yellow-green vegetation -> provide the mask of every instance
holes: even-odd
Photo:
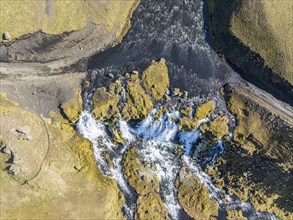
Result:
[[[10,173],[13,173],[13,178],[20,182],[31,178],[38,173],[40,164],[41,165],[43,158],[46,153],[48,146],[48,139],[46,135],[46,130],[42,121],[42,120],[32,113],[23,109],[16,103],[7,99],[5,94],[0,93],[0,117],[1,119],[0,134],[2,137],[8,151],[11,151],[11,157],[14,160],[10,162]],[[39,146],[36,148],[31,148],[32,144],[34,146]],[[26,151],[30,153],[20,154]],[[27,149],[31,149],[29,152]]]
[[[228,215],[226,219],[229,220],[247,220],[247,218],[243,216],[243,214],[241,210],[237,211],[238,210],[229,210],[228,212],[227,210],[227,215]]]
[[[280,123],[276,117],[275,117],[263,107],[254,102],[254,101],[247,98],[234,87],[234,89],[226,94],[226,97],[229,110],[236,116],[237,125],[234,131],[234,139],[242,145],[242,147],[252,154],[255,153],[262,153],[275,160],[277,164],[285,170],[289,170],[293,168],[292,147],[293,135],[292,128],[283,121],[281,126],[276,129],[276,125]]]
[[[180,110],[181,113],[186,116],[190,116],[192,113],[192,108],[191,107],[187,107],[185,108]]]
[[[80,87],[75,94],[74,97],[65,103],[61,105],[62,110],[63,110],[67,117],[71,122],[75,122],[79,117],[81,112],[82,112],[82,100],[81,91],[81,87]]]
[[[182,168],[180,172],[179,180],[178,195],[178,200],[182,207],[187,213],[190,216],[195,219],[212,219],[216,220],[218,215],[218,207],[216,201],[210,199],[209,196],[208,191],[203,185],[198,178],[192,175],[186,168]]]
[[[197,121],[199,121],[206,118],[211,116],[214,112],[215,108],[214,103],[212,100],[209,100],[202,104],[197,107],[196,110],[194,117]]]
[[[158,179],[156,175],[147,165],[143,164],[141,160],[138,155],[137,148],[133,147],[130,147],[125,154],[123,160],[123,168],[125,177],[131,186],[135,189],[138,194],[137,206],[136,219],[168,219],[168,213],[167,209],[164,205],[158,193],[159,191],[159,183]]]
[[[253,51],[261,56],[265,60],[265,64],[271,68],[292,84],[293,84],[293,66],[292,62],[293,58],[293,30],[292,26],[293,20],[292,12],[293,6],[293,1],[289,0],[280,1],[262,0],[257,1],[249,0],[244,1],[242,0],[237,11],[232,14],[230,30],[243,44],[247,46]]]
[[[196,129],[197,125],[197,121],[192,118],[185,117],[181,117],[180,120],[179,125],[179,129],[185,131],[190,131]]]
[[[109,87],[109,91],[104,87],[98,88],[95,92],[93,96],[94,108],[92,112],[93,116],[98,120],[103,121],[110,121],[108,120],[114,121],[118,118],[120,114],[119,111],[119,100],[120,100],[119,96],[120,96],[122,91],[122,87],[120,81],[117,80],[116,82],[111,84]]]
[[[206,135],[211,136],[215,141],[219,141],[223,136],[228,135],[228,117],[226,116],[217,116],[213,121],[205,123],[204,124],[200,126],[200,131]]]
[[[239,147],[232,147],[227,149],[225,159],[221,158],[218,158],[214,165],[214,168],[207,169],[208,174],[212,176],[214,181],[219,188],[226,187],[229,194],[234,194],[243,201],[250,201],[254,208],[259,211],[273,213],[283,219],[292,219],[293,215],[291,211],[287,213],[280,206],[290,209],[289,199],[287,195],[290,191],[290,186],[288,185],[290,181],[285,173],[274,170],[269,171],[269,166],[267,161],[261,161],[258,157],[252,158],[249,156],[236,153],[239,149]],[[284,185],[289,188],[284,188],[280,189],[279,182],[283,182],[286,178]],[[260,166],[262,167],[260,169],[256,168]],[[285,195],[286,198],[281,198]]]
[[[215,161],[213,165],[214,169],[207,169],[208,173],[212,176],[215,183],[220,187],[225,187],[230,194],[234,194],[243,201],[250,201],[256,210],[273,213],[283,219],[293,219],[292,201],[289,194],[292,190],[292,179],[291,170],[293,165],[292,156],[292,152],[293,130],[289,122],[283,120],[284,114],[270,103],[261,101],[263,100],[258,96],[263,94],[253,93],[246,88],[238,85],[228,85],[224,87],[225,93],[225,97],[229,111],[235,115],[236,121],[236,127],[234,131],[234,142],[225,143],[226,153]]]
[[[132,119],[141,119],[145,117],[150,113],[153,108],[153,103],[151,99],[145,92],[140,83],[140,79],[139,78],[138,73],[133,73],[132,75],[131,73],[131,78],[127,83],[127,102],[126,102],[122,113],[125,120],[128,121]]]
[[[92,219],[98,216],[107,219],[123,219],[121,211],[123,203],[123,199],[115,181],[103,176],[96,164],[90,142],[78,135],[70,123],[57,113],[52,114],[56,118],[53,122],[49,119],[44,119],[38,116],[15,103],[7,99],[1,93],[1,129],[0,133],[7,149],[11,150],[14,155],[17,155],[13,162],[19,167],[20,172],[25,172],[25,175],[17,176],[17,181],[15,178],[15,173],[9,173],[4,170],[0,170],[1,180],[1,218],[6,219],[31,219],[32,215],[36,219]],[[15,128],[23,128],[27,129],[17,133],[10,133]],[[0,153],[1,163],[4,163],[3,157],[8,158],[6,154]],[[29,139],[23,134],[30,135]],[[25,183],[21,186],[19,183]]]
[[[152,61],[152,62],[148,68],[143,71],[142,78],[143,84],[147,90],[150,95],[151,93],[151,95],[155,101],[159,101],[164,95],[169,85],[168,67],[167,66],[166,61],[163,57],[160,61],[156,62],[157,61]]]
[[[154,115],[156,119],[160,119],[166,111],[166,108],[162,107],[161,107],[155,115]]]
[[[184,130],[186,131],[196,129],[197,126],[200,120],[204,119],[211,116],[214,112],[215,106],[214,107],[214,102],[211,100],[209,100],[202,104],[197,107],[194,115],[193,118],[184,117],[180,118],[179,127],[180,130]]]
[[[124,173],[125,177],[131,186],[136,190],[139,195],[145,195],[152,192],[158,192],[159,190],[159,182],[156,175],[151,169],[144,165],[140,159],[136,148],[132,147],[127,150],[127,151],[124,156],[123,163]]]
[[[81,0],[61,0],[63,1],[55,0],[40,1],[38,0],[0,0],[0,33],[8,32],[11,36],[12,39],[41,30],[45,33],[50,34],[60,34],[85,28],[91,22],[97,25],[102,25],[109,31],[117,29],[116,35],[120,35],[124,30],[125,25],[129,22],[129,18],[134,8],[138,5],[139,1],[135,0],[121,1],[111,0],[103,1]]]
[[[117,144],[119,143],[122,144],[126,144],[126,142],[123,138],[119,129],[116,125],[112,125],[111,127],[111,131],[113,142]]]
[[[144,196],[140,196],[137,201],[137,206],[136,219],[145,220],[164,220],[169,219],[168,215],[168,211],[166,207],[161,200],[159,195],[156,193],[150,193]]]

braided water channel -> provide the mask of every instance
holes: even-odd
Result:
[[[122,137],[125,141],[124,145],[118,147],[113,143],[109,126],[96,120],[92,115],[92,97],[96,88],[109,85],[111,81],[122,78],[125,73],[136,70],[141,71],[152,60],[156,60],[163,57],[167,60],[171,87],[178,87],[189,92],[190,97],[186,102],[197,103],[201,100],[208,98],[216,100],[218,111],[227,112],[224,102],[218,97],[217,92],[220,87],[229,82],[238,82],[243,80],[230,67],[218,57],[209,44],[207,22],[205,13],[206,7],[202,0],[142,0],[132,19],[132,26],[120,45],[99,54],[90,59],[88,66],[89,70],[88,77],[90,84],[84,91],[84,110],[77,123],[77,129],[83,136],[91,141],[98,166],[105,175],[115,179],[125,198],[123,210],[128,219],[134,219],[136,208],[137,194],[125,179],[122,164],[124,154],[130,146],[136,146],[141,159],[150,166],[155,165],[154,171],[160,182],[160,196],[168,210],[169,218],[174,219],[191,219],[181,207],[177,198],[178,191],[175,182],[182,167],[187,167],[200,181],[208,190],[210,198],[215,200],[219,207],[219,219],[224,219],[226,210],[240,208],[249,219],[278,219],[272,215],[255,211],[249,203],[245,203],[213,185],[210,177],[202,170],[201,165],[205,163],[210,163],[220,155],[225,153],[222,141],[216,142],[206,160],[200,162],[193,157],[194,145],[201,134],[198,128],[188,132],[179,131],[178,123],[180,115],[178,109],[179,101],[170,99],[171,106],[161,118],[154,117],[158,106],[144,119],[135,123],[128,123],[121,118],[116,122]],[[103,155],[104,151],[110,155],[113,165],[109,166]],[[199,124],[212,119],[215,115],[200,122]],[[178,149],[182,149],[183,153],[178,153]]]

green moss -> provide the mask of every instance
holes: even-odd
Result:
[[[216,141],[218,141],[224,137],[222,136],[228,135],[228,117],[226,116],[217,116],[213,121],[205,123],[204,124],[200,126],[200,131],[206,135],[209,136]]]
[[[210,100],[202,104],[197,107],[196,110],[194,117],[197,121],[204,119],[211,116],[214,112],[215,109],[214,102]]]
[[[200,120],[204,119],[211,116],[214,112],[214,102],[210,100],[202,104],[197,107],[194,115],[192,119],[187,117],[184,117],[180,118],[179,127],[180,130],[183,130],[188,131],[196,129],[197,126]]]
[[[91,22],[98,25],[103,25],[108,30],[117,29],[116,35],[120,35],[125,26],[129,21],[129,17],[137,5],[139,1],[131,0],[124,2],[110,0],[105,2],[88,0],[80,1],[65,0],[59,1],[58,0],[46,1],[30,0],[32,1],[12,0],[2,0],[0,4],[0,33],[8,32],[10,34],[12,39],[41,30],[45,33],[50,34],[60,34],[85,28]]]
[[[145,117],[150,113],[153,108],[153,103],[149,96],[146,94],[141,85],[140,82],[139,78],[138,73],[132,73],[130,81],[127,82],[127,101],[122,112],[123,116],[123,118],[127,121],[134,119],[134,120],[141,119]]]
[[[148,68],[143,71],[142,78],[143,84],[147,90],[149,94],[153,97],[155,101],[159,101],[164,95],[166,91],[169,86],[169,81],[168,70],[165,59],[162,59],[158,62],[153,61]]]
[[[81,88],[79,88],[72,99],[65,103],[61,105],[61,107],[69,120],[72,122],[74,122],[79,118],[80,114],[82,111],[82,103]]]
[[[81,137],[67,120],[66,120],[58,113],[51,114],[56,116],[53,123],[46,123],[51,120],[46,120],[22,107],[6,99],[1,99],[5,96],[0,95],[0,100],[1,106],[0,110],[1,122],[0,135],[5,143],[9,143],[9,147],[13,152],[20,162],[14,161],[15,165],[19,165],[21,170],[25,170],[25,176],[19,176],[28,180],[28,184],[20,185],[18,181],[2,169],[0,170],[1,186],[0,188],[1,198],[6,203],[1,203],[1,218],[8,219],[31,219],[32,216],[37,219],[63,219],[65,215],[68,219],[92,219],[98,216],[107,219],[123,219],[121,210],[124,202],[115,181],[104,176],[96,165],[94,154],[89,141]],[[20,140],[9,132],[12,128],[23,128],[25,127],[33,139],[29,140]],[[4,154],[0,153],[1,161]],[[88,210],[84,212],[86,206]]]
[[[266,107],[260,105],[252,99],[251,99],[235,87],[233,85],[232,90],[226,89],[226,95],[225,95],[228,105],[229,110],[236,116],[236,121],[237,125],[234,131],[234,139],[244,148],[252,154],[255,153],[262,153],[274,160],[281,167],[286,170],[290,170],[293,165],[292,154],[290,150],[292,145],[291,144],[293,140],[293,133],[288,123],[277,118],[268,111]]]
[[[113,141],[114,143],[118,144],[118,143],[122,144],[126,144],[126,142],[123,138],[120,131],[119,132],[119,128],[117,126],[113,125],[111,128],[111,130]]]
[[[180,171],[180,176],[178,192],[178,200],[184,210],[186,211],[188,215],[195,219],[212,219],[216,220],[218,216],[218,208],[217,203],[209,198],[208,190],[204,187],[197,177],[194,176],[190,173],[184,168]]]
[[[110,85],[109,87],[109,91],[104,87],[98,88],[95,92],[93,96],[94,108],[92,112],[94,116],[97,120],[104,121],[112,121],[112,122],[116,121],[120,114],[119,111],[119,104],[122,88],[120,81],[116,81],[116,82]]]
[[[229,220],[247,220],[247,218],[243,216],[243,214],[241,210],[237,211],[238,210],[229,210],[228,212],[227,210],[227,215],[228,215],[226,219]]]
[[[143,196],[139,196],[137,203],[137,206],[136,219],[145,220],[162,220],[169,219],[168,215],[168,211],[166,207],[161,200],[159,195],[156,193],[150,193],[148,194]]]
[[[292,14],[293,1],[288,1],[276,2],[269,0],[264,0],[253,2],[246,1],[242,1],[240,7],[231,18],[231,31],[243,44],[247,46],[253,51],[261,56],[265,60],[265,64],[278,73],[292,84],[293,84],[293,75],[292,77],[293,67],[292,63],[293,55],[292,51],[293,49],[293,41],[291,36],[293,35],[292,26],[293,19]]]
[[[145,195],[152,192],[158,192],[159,190],[159,182],[155,173],[149,168],[143,164],[138,155],[136,147],[132,147],[127,150],[127,151],[124,156],[123,162],[123,166],[124,174],[126,179],[132,187],[136,190],[139,195]]]
[[[187,117],[182,117],[181,119],[180,117],[179,128],[181,130],[186,131],[190,131],[196,129],[197,125],[197,121],[196,121],[193,119],[191,119]]]
[[[154,116],[156,119],[160,119],[166,111],[167,110],[163,107],[162,106]]]
[[[191,107],[187,107],[185,108],[180,110],[181,113],[186,116],[190,116],[192,112],[192,108]]]

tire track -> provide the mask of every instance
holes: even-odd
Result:
[[[19,185],[23,185],[28,184],[28,182],[34,179],[38,176],[42,169],[44,163],[47,158],[48,154],[50,150],[51,145],[50,136],[48,129],[44,120],[40,117],[39,118],[43,126],[46,133],[47,139],[47,149],[44,157],[40,165],[38,170],[35,175],[28,179],[24,180],[22,184]]]

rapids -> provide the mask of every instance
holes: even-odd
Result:
[[[164,114],[161,118],[157,119],[154,117],[155,109],[150,115],[133,127],[120,118],[118,123],[122,137],[125,139],[126,143],[122,148],[115,148],[107,131],[106,126],[94,119],[90,112],[83,112],[77,124],[78,131],[86,138],[92,142],[97,164],[104,174],[115,179],[119,187],[124,194],[126,201],[124,208],[124,212],[129,219],[133,219],[136,206],[136,194],[124,178],[122,166],[123,155],[130,145],[135,143],[139,144],[138,151],[140,158],[150,166],[155,163],[155,173],[157,174],[160,184],[160,194],[168,210],[171,219],[189,219],[177,200],[177,189],[175,186],[175,182],[181,168],[184,166],[191,170],[194,175],[197,176],[208,190],[210,198],[216,200],[221,210],[227,210],[236,208],[240,209],[251,219],[277,219],[272,215],[255,211],[251,205],[229,195],[223,190],[216,187],[212,182],[209,176],[203,172],[197,160],[190,155],[193,146],[200,134],[200,131],[196,129],[189,132],[183,132],[178,130],[178,112]],[[211,150],[213,160],[219,155],[224,153],[224,149],[221,140],[215,146],[221,150],[215,151],[213,147]],[[106,151],[113,156],[113,167],[109,166],[101,154]],[[184,151],[183,156],[177,153],[178,147]]]
[[[188,132],[179,131],[178,121],[179,113],[176,109],[169,111],[157,120],[154,116],[156,109],[143,120],[134,125],[126,123],[121,117],[117,124],[122,137],[127,142],[121,147],[115,147],[111,140],[110,129],[104,124],[95,120],[91,114],[92,104],[92,95],[97,87],[110,85],[111,80],[108,73],[113,73],[114,79],[121,78],[123,74],[135,70],[140,71],[146,67],[149,62],[163,57],[167,60],[171,87],[187,91],[194,100],[203,97],[215,97],[219,88],[228,82],[237,82],[242,79],[211,49],[208,31],[208,23],[206,13],[206,6],[202,0],[142,0],[133,16],[131,27],[121,44],[96,55],[88,61],[88,77],[90,84],[84,91],[84,111],[81,115],[76,125],[78,130],[83,136],[91,141],[98,166],[105,175],[115,179],[125,198],[124,212],[128,219],[133,219],[135,214],[137,194],[124,178],[122,166],[123,154],[131,145],[138,145],[138,152],[141,159],[148,164],[155,164],[155,170],[160,183],[160,195],[167,209],[171,219],[191,219],[184,211],[177,200],[177,189],[174,184],[182,166],[186,166],[200,180],[208,190],[210,198],[216,200],[220,209],[223,213],[227,210],[239,208],[251,219],[278,219],[271,215],[255,211],[249,203],[245,203],[229,195],[223,190],[217,188],[206,173],[204,173],[198,161],[193,157],[194,145],[201,135],[198,129]],[[224,145],[221,140],[211,148],[210,157],[203,163],[209,163],[225,152]],[[103,155],[106,151],[111,157],[114,166],[109,166]],[[221,111],[226,112],[225,105],[221,105]],[[201,123],[211,119],[204,119]],[[177,154],[181,150],[184,154]],[[220,214],[219,219],[224,218]],[[124,90],[124,100],[126,98]]]

